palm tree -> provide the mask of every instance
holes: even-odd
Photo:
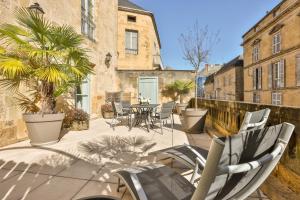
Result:
[[[4,24],[0,26],[0,78],[0,86],[10,90],[14,92],[21,108],[26,112],[35,113],[51,114],[55,112],[55,98],[60,95],[79,84],[93,71],[87,55],[88,50],[82,47],[83,37],[74,30],[71,26],[65,25],[59,26],[45,19],[44,16],[24,8],[19,8],[15,12],[18,25],[8,24]],[[21,92],[24,87],[28,89],[26,95]]]
[[[170,97],[175,101],[179,99],[181,104],[182,102],[183,104],[183,99],[184,95],[190,94],[189,93],[192,88],[194,88],[194,83],[193,81],[177,80],[176,81],[166,86],[165,90],[163,92],[165,95]]]

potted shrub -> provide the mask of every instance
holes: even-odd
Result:
[[[102,115],[104,119],[112,119],[114,116],[113,108],[112,105],[107,103],[107,104],[102,105],[101,108]]]
[[[89,128],[89,114],[81,109],[77,109],[75,108],[70,110],[69,110],[65,113],[65,117],[63,122],[64,126],[64,128],[66,128],[73,131],[77,131],[88,130]]]
[[[179,99],[179,103],[176,104],[176,110],[179,115],[180,115],[182,110],[185,110],[186,106],[187,108],[188,103],[184,103],[183,101],[185,96],[190,93],[190,91],[194,86],[194,85],[193,81],[185,80],[176,80],[176,81],[166,86],[165,90],[162,92],[166,95],[165,96],[171,97],[173,100],[174,101],[178,101]]]
[[[195,93],[195,103],[193,108],[188,108],[182,112],[185,131],[191,133],[200,133],[203,131],[206,113],[208,111],[205,109],[198,108],[197,89],[197,77],[199,70],[200,66],[206,62],[207,62],[209,56],[211,52],[212,46],[218,42],[218,34],[212,34],[209,32],[207,27],[203,28],[199,27],[198,23],[196,23],[193,29],[186,34],[182,34],[180,38],[180,43],[181,43],[184,56],[184,59],[192,65],[194,69]]]
[[[16,12],[16,17],[18,25],[8,24],[1,25],[0,30],[0,74],[3,78],[1,81],[1,86],[14,92],[16,95],[17,102],[25,112],[23,116],[27,126],[28,135],[32,145],[45,145],[57,142],[60,134],[62,124],[65,114],[56,112],[56,98],[77,85],[81,84],[81,81],[86,78],[88,74],[93,72],[86,53],[88,50],[80,46],[83,42],[83,37],[75,31],[72,27],[65,25],[62,26],[56,25],[45,19],[43,15],[25,8],[19,8]]]

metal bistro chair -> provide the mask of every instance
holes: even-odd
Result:
[[[130,129],[131,119],[130,110],[126,108],[123,108],[123,107],[122,103],[118,102],[112,102],[113,109],[114,113],[114,116],[111,122],[111,127],[112,125],[113,130],[115,130],[115,122],[120,119],[121,121],[126,117],[128,121],[128,125]]]
[[[163,135],[163,125],[168,123],[167,122],[169,119],[171,123],[172,132],[173,132],[174,126],[174,120],[173,111],[175,106],[175,102],[169,102],[167,103],[163,103],[161,108],[159,112],[155,113],[151,120],[153,125],[157,122],[161,123],[160,124],[161,132]]]
[[[115,174],[120,178],[118,189],[123,186],[128,188],[134,200],[230,200],[243,200],[255,192],[271,173],[281,158],[287,146],[295,127],[294,125],[288,123],[284,123],[278,125],[258,130],[245,131],[245,132],[228,137],[220,138],[214,138],[210,148],[207,159],[203,164],[201,160],[197,159],[198,166],[204,164],[204,168],[196,188],[193,181],[190,182],[173,169],[163,165],[151,165],[134,167],[118,170]],[[121,185],[121,180],[125,185]]]

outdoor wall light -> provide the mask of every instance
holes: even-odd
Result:
[[[112,55],[109,53],[107,53],[106,56],[105,60],[105,64],[107,67],[108,69],[110,67],[111,59],[112,59]]]
[[[39,3],[36,3],[32,4],[32,5],[28,7],[28,9],[36,13],[37,14],[45,14],[44,10],[41,8]]]

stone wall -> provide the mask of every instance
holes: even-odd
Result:
[[[155,27],[155,22],[153,16],[150,12],[146,12],[128,9],[119,9],[118,14],[118,69],[122,70],[127,69],[152,70],[156,67],[154,63],[156,56],[160,55],[160,44],[159,39],[156,34]],[[130,54],[126,53],[125,48],[125,30],[132,30],[138,32],[138,54]],[[127,18],[128,16],[132,16],[136,17],[136,22],[130,22]]]
[[[117,24],[118,0],[94,0],[94,22],[96,26],[95,31],[95,40],[93,41],[86,38],[83,45],[89,48],[90,61],[96,65],[94,66],[95,74],[90,76],[90,109],[92,116],[100,116],[100,105],[104,103],[105,99],[105,91],[116,91],[116,78],[115,69],[117,66]],[[27,7],[35,2],[39,3],[45,12],[45,17],[57,24],[67,24],[71,26],[79,33],[81,33],[81,0],[75,0],[69,1],[53,0],[0,0],[0,10],[1,20],[0,24],[5,23],[16,23],[14,15],[15,9],[19,7]],[[0,146],[2,146],[13,143],[27,138],[26,128],[22,119],[22,113],[14,102],[13,95],[7,91],[1,90],[0,93]],[[107,52],[113,56],[109,68],[105,64],[105,59]]]
[[[300,96],[300,86],[297,82],[297,75],[298,73],[296,67],[296,56],[300,55],[300,0],[283,0],[273,11],[268,13],[260,22],[243,37],[244,61],[244,93],[245,101],[253,102],[253,95],[255,94],[260,97],[260,103],[267,104],[272,104],[272,92],[280,92],[282,96],[282,105],[291,106],[300,106],[300,101],[298,100]],[[277,88],[277,89],[270,87],[270,82],[269,77],[270,71],[269,66],[273,63],[280,61],[281,60],[285,60],[285,73],[284,75],[285,83],[283,88]],[[253,84],[253,71],[261,66],[262,70],[262,88],[258,90],[254,89]],[[272,51],[272,44],[274,33],[280,33],[281,37],[281,49],[279,53],[274,54]],[[257,45],[259,48],[259,58],[255,63],[252,58],[253,56],[253,47]],[[280,27],[277,30],[276,27]],[[295,98],[290,98],[292,96]]]
[[[206,126],[216,129],[219,134],[224,135],[229,135],[237,132],[246,112],[258,110],[264,108],[271,108],[271,113],[267,125],[273,125],[285,122],[288,122],[296,125],[295,130],[288,147],[280,163],[276,168],[273,173],[276,177],[278,179],[294,191],[300,193],[300,124],[300,108],[292,107],[288,107],[258,104],[241,102],[201,99],[200,99],[198,101],[198,106],[204,108],[208,109],[208,115],[206,119]],[[190,105],[194,105],[194,99],[190,100]]]
[[[158,83],[159,87],[158,94],[159,103],[170,101],[171,99],[162,95],[162,91],[164,90],[166,85],[171,83],[175,81],[176,80],[193,80],[194,78],[194,71],[190,70],[165,70],[161,71],[149,70],[118,70],[117,73],[119,80],[118,84],[121,92],[131,93],[131,103],[137,103],[138,97],[138,80],[140,76],[145,76],[158,77]],[[189,102],[187,101],[194,95],[194,91],[192,90],[191,90],[189,95],[187,95],[184,99],[185,102]]]

